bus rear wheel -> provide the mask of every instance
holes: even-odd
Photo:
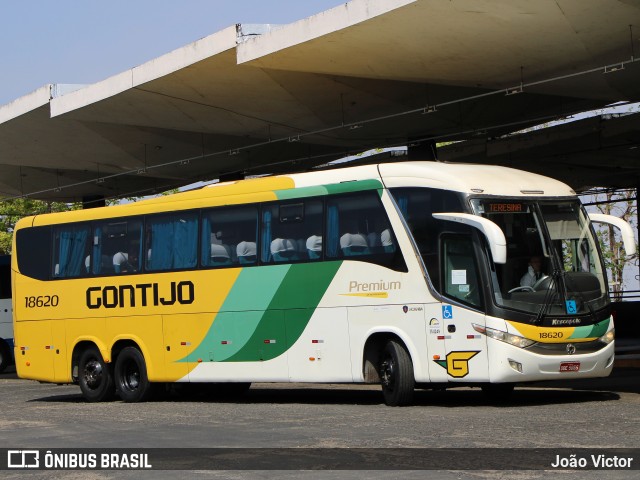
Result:
[[[115,365],[115,380],[117,393],[124,402],[131,403],[145,401],[148,397],[151,391],[151,384],[148,379],[145,360],[141,352],[136,347],[126,347],[120,353],[117,358]]]
[[[101,354],[97,347],[89,347],[83,351],[79,359],[78,370],[78,382],[84,398],[90,402],[99,402],[112,399],[114,395],[114,382],[110,367],[105,363]]]
[[[389,406],[403,406],[408,405],[412,402],[413,398],[415,383],[412,362],[406,348],[395,340],[389,340],[382,351],[380,366],[380,375],[382,388],[385,404]]]

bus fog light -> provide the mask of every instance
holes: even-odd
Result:
[[[523,373],[522,364],[513,360],[509,360],[509,364],[511,367],[513,369],[519,372],[519,373]]]
[[[607,360],[606,365],[605,369],[606,368],[609,368],[613,363],[614,359],[614,355],[613,355]]]
[[[606,344],[610,344],[615,338],[615,329],[610,329],[606,334],[599,338],[600,341]]]

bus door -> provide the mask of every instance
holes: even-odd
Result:
[[[439,325],[440,332],[435,335],[436,341],[444,343],[444,358],[442,352],[434,362],[446,372],[447,380],[453,382],[488,381],[488,361],[486,337],[474,329],[474,324],[484,328],[486,321],[484,309],[483,292],[474,242],[475,233],[469,234],[448,233],[441,236],[440,247],[441,257],[441,293],[452,301],[441,303],[439,312],[435,311],[433,317]],[[429,331],[430,337],[435,336]]]

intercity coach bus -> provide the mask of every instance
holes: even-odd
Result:
[[[614,361],[614,327],[610,312],[606,275],[593,228],[574,191],[564,184],[538,175],[502,167],[424,162],[404,162],[352,167],[237,181],[118,206],[35,216],[22,219],[16,226],[12,256],[16,366],[19,377],[57,383],[77,383],[87,401],[104,401],[117,395],[127,403],[146,400],[155,384],[190,382],[245,389],[253,382],[381,383],[385,403],[392,406],[411,404],[415,388],[477,385],[493,396],[509,395],[515,383],[608,376]],[[630,252],[635,246],[631,226],[617,218],[593,214],[591,219],[620,227]],[[521,280],[534,256],[540,264],[537,280],[525,286]]]

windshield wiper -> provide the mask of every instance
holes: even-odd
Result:
[[[538,312],[534,321],[534,324],[538,325],[538,324],[542,323],[547,310],[549,307],[555,295],[555,285],[558,283],[556,279],[563,274],[558,269],[554,269],[550,277],[551,278],[545,294],[541,307]]]

